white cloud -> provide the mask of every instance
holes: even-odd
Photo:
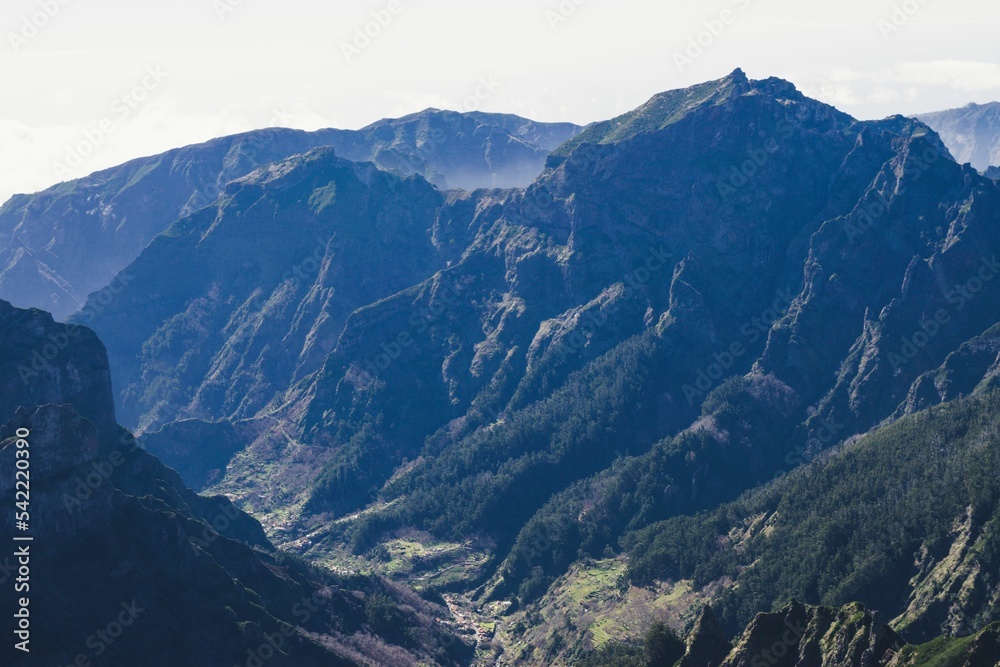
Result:
[[[210,0],[175,0],[167,9],[121,0],[92,0],[71,4],[17,55],[0,45],[0,89],[13,92],[0,98],[0,198],[54,184],[52,165],[82,133],[106,116],[113,100],[137,83],[147,65],[162,64],[171,78],[138,113],[119,125],[79,169],[83,172],[227,133],[268,126],[359,128],[382,117],[414,112],[429,106],[457,108],[474,92],[481,77],[493,77],[503,85],[482,107],[546,120],[584,123],[608,118],[637,106],[656,93],[724,76],[740,65],[754,78],[778,76],[860,118],[929,111],[1000,98],[1000,65],[996,65],[995,27],[1000,19],[1000,3],[977,0],[927,4],[918,17],[887,42],[875,26],[896,1],[847,0],[819,5],[793,0],[756,1],[683,76],[672,66],[672,53],[717,14],[703,5],[675,0],[620,0],[614,3],[588,3],[553,32],[544,14],[560,0],[506,0],[502,3],[473,3],[457,0],[403,0],[406,8],[354,63],[347,64],[338,46],[385,5],[385,0],[345,3],[299,0],[276,3],[245,1],[224,22],[217,19]],[[37,8],[37,0],[10,0],[8,30]]]
[[[889,69],[884,78],[889,82],[913,84],[924,86],[943,86],[966,92],[1000,91],[1000,64],[995,63],[951,60],[941,60],[929,62],[915,62],[903,63]]]

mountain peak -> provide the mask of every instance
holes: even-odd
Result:
[[[806,109],[797,109],[799,118],[826,118],[846,127],[856,121],[848,115],[822,102],[806,97],[792,82],[776,77],[751,81],[740,67],[725,77],[686,88],[667,91],[656,95],[636,109],[613,119],[591,125],[583,132],[554,151],[548,165],[555,168],[581,144],[613,144],[625,141],[642,134],[659,131],[681,121],[702,110],[729,104],[740,98],[753,95],[772,98],[784,106],[806,105]]]

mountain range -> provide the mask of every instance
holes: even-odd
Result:
[[[439,187],[488,188],[527,185],[540,173],[550,150],[583,129],[568,123],[544,124],[505,114],[463,113],[431,109],[399,119],[380,121],[360,130],[322,130],[315,132],[269,129],[231,136],[141,159],[30,195],[17,195],[0,207],[0,297],[20,306],[42,307],[62,320],[81,309],[89,294],[107,286],[151,240],[179,218],[216,202],[227,183],[245,176],[258,167],[320,147],[331,147],[350,160],[371,161],[383,169],[406,175],[420,174]]]
[[[125,251],[93,236],[94,258],[112,270],[68,325],[85,333],[89,362],[58,356],[37,395],[19,405],[70,404],[100,434],[134,428],[143,449],[120,491],[143,505],[152,496],[197,528],[203,502],[232,502],[243,531],[230,537],[283,579],[319,587],[311,568],[375,573],[329,585],[379,609],[351,625],[298,628],[343,658],[346,648],[410,660],[466,660],[465,643],[437,626],[477,633],[476,664],[705,665],[979,666],[995,664],[1000,616],[996,394],[1000,363],[1000,186],[964,161],[954,142],[917,118],[859,121],[777,79],[752,80],[739,69],[723,79],[658,95],[632,113],[587,127],[542,125],[510,117],[430,111],[335,139],[282,131],[241,168],[215,172],[226,144],[151,159],[172,174],[205,173],[207,186],[147,170],[133,192],[189,193],[180,206],[144,205],[163,214]],[[84,227],[38,195],[6,204],[0,218],[48,231]],[[91,176],[94,201],[109,201],[132,165],[104,184]],[[385,615],[404,619],[420,638],[393,636]],[[22,279],[45,293],[48,274],[12,271]],[[439,126],[453,148],[426,151]],[[150,479],[164,479],[174,491],[152,493]],[[200,186],[219,196],[190,202]],[[57,442],[85,441],[81,428]],[[22,345],[10,359],[31,357]]]

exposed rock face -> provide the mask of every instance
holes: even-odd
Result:
[[[777,667],[883,667],[905,643],[899,636],[860,605],[849,605],[841,609],[807,606],[797,603],[793,603],[780,612],[761,614],[752,622],[723,663],[723,667],[754,667],[763,663]]]
[[[81,415],[99,427],[105,436],[115,430],[115,409],[106,350],[93,332],[85,327],[57,324],[47,312],[16,309],[6,302],[0,301],[0,409],[0,415],[9,418],[19,406],[55,404],[74,404]]]
[[[90,294],[111,284],[117,278],[114,294],[129,282],[129,274],[118,275],[156,235],[165,230],[174,220],[213,203],[227,182],[242,176],[258,166],[325,144],[325,136],[296,131],[276,129],[232,136],[138,160],[30,195],[16,195],[0,208],[0,297],[22,307],[38,307],[53,313],[61,320],[80,310]]]
[[[323,130],[311,133],[284,129],[269,129],[231,136],[133,161],[35,194],[15,196],[0,208],[0,297],[22,307],[38,307],[53,313],[59,321],[80,310],[90,294],[116,281],[114,295],[131,280],[130,273],[119,274],[155,236],[175,221],[214,203],[228,183],[263,165],[328,145],[354,161],[371,161],[382,168],[405,175],[421,174],[442,188],[514,187],[528,185],[541,171],[550,150],[583,129],[571,124],[538,123],[515,116],[429,110],[400,119],[380,121],[359,131]]]
[[[417,178],[401,179],[344,162],[322,151],[280,163],[233,183],[218,204],[176,224],[126,269],[135,279],[94,318],[94,326],[109,342],[125,422],[152,429],[176,419],[242,419],[253,443],[217,488],[276,507],[290,496],[309,513],[352,514],[377,496],[399,501],[381,526],[429,528],[455,537],[494,531],[506,546],[552,496],[609,467],[622,452],[641,453],[684,430],[702,442],[694,458],[681,451],[663,457],[664,485],[690,501],[668,511],[694,511],[725,500],[789,467],[789,452],[810,453],[870,429],[898,411],[916,385],[962,346],[995,324],[1000,282],[992,279],[1000,246],[1000,190],[994,182],[956,163],[929,127],[902,117],[863,123],[807,97],[782,80],[751,81],[740,70],[721,80],[658,96],[633,113],[593,127],[555,151],[546,171],[525,191],[442,194]],[[734,414],[699,422],[706,399],[729,378],[751,375],[727,397],[753,411],[755,429]],[[275,463],[267,480],[251,479],[247,472],[261,462]],[[309,256],[317,272],[295,275]],[[403,459],[419,461],[394,478]],[[956,285],[976,291],[956,300]]]
[[[105,355],[91,332],[81,329],[51,362],[54,370],[6,399],[0,437],[0,493],[12,499],[18,481],[15,462],[30,453],[29,531],[16,525],[13,512],[4,513],[0,533],[9,545],[11,535],[30,535],[30,589],[21,591],[31,602],[31,654],[13,651],[11,642],[5,642],[3,664],[28,667],[70,664],[189,665],[209,667],[258,660],[285,666],[379,664],[411,665],[432,659],[439,664],[457,664],[466,657],[466,647],[448,638],[439,626],[445,612],[374,578],[339,579],[310,569],[273,550],[259,524],[223,497],[203,498],[188,490],[175,473],[142,450],[127,431],[113,426],[109,404],[93,398],[110,395]],[[35,311],[19,311],[4,304],[0,312],[1,384],[11,388],[20,379],[14,363],[68,328]],[[17,601],[4,594],[1,614],[12,619]],[[12,572],[10,552],[0,562],[5,573]],[[390,616],[398,626],[385,625]]]
[[[445,261],[433,242],[432,228],[444,197],[422,178],[401,179],[371,166],[339,159],[330,148],[318,150],[263,169],[230,184],[217,205],[182,220],[158,237],[128,270],[135,279],[92,319],[107,334],[120,327],[119,334],[108,339],[123,420],[146,430],[182,417],[207,420],[256,416],[281,391],[316,370],[334,347],[348,317],[357,309],[390,296],[442,268]],[[163,270],[171,271],[181,256],[187,269],[171,281],[162,280]],[[155,367],[160,378],[154,388],[143,377]],[[96,311],[100,302],[98,294],[91,302]]]
[[[706,606],[701,616],[687,637],[685,654],[676,667],[720,667],[733,648],[726,636],[710,607]]]
[[[723,667],[750,667],[754,665],[769,665],[777,667],[996,667],[1000,662],[1000,625],[994,624],[974,635],[962,638],[941,638],[922,646],[908,646],[887,626],[859,605],[849,605],[839,610],[820,607],[808,607],[794,603],[779,612],[759,615],[742,636],[723,663]]]
[[[980,171],[1000,163],[1000,101],[982,105],[970,104],[962,108],[921,115],[916,117],[938,132],[959,163],[970,163]]]

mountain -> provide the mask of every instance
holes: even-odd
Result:
[[[483,188],[527,186],[541,171],[550,150],[582,129],[570,124],[536,122],[510,115],[429,110],[396,120],[384,120],[357,131],[325,130],[310,133],[283,129],[269,129],[231,136],[141,159],[30,195],[17,195],[0,208],[0,296],[20,306],[42,307],[62,319],[80,310],[89,295],[119,278],[118,290],[130,280],[128,273],[118,275],[156,235],[178,219],[213,204],[229,183],[266,164],[328,145],[354,161],[373,161],[378,167],[406,175],[421,174],[440,187]]]
[[[806,97],[784,80],[751,81],[739,70],[719,81],[659,96],[639,110],[590,130],[555,152],[548,169],[526,190],[442,194],[418,177],[401,179],[320,151],[269,166],[231,184],[216,205],[182,220],[154,241],[126,271],[135,278],[119,293],[92,297],[93,325],[108,344],[125,422],[150,431],[178,419],[229,420],[247,444],[215,489],[248,499],[262,516],[281,509],[283,529],[308,532],[309,517],[350,515],[374,501],[377,510],[317,538],[328,549],[344,539],[361,549],[385,530],[417,528],[450,540],[488,534],[501,561],[545,503],[623,458],[687,431],[702,462],[675,451],[663,461],[683,494],[696,471],[718,465],[726,475],[694,475],[693,511],[726,500],[788,468],[789,452],[818,450],[876,426],[903,406],[918,380],[995,323],[998,190],[995,183],[955,163],[929,127],[901,117],[865,123]],[[590,538],[578,537],[552,568],[563,568]],[[753,370],[748,379],[709,401],[711,392]],[[940,393],[920,391],[921,407],[944,399]],[[526,582],[530,571],[507,568],[511,581]],[[742,413],[760,429],[742,428]]]
[[[996,518],[1000,515],[1000,441],[996,439],[1000,393],[988,391],[899,420],[774,483],[704,514],[671,519],[629,535],[629,577],[639,585],[656,580],[692,580],[695,589],[724,581],[714,599],[724,626],[731,629],[746,623],[757,611],[793,599],[808,599],[835,606],[857,601],[872,609],[880,609],[895,630],[911,641],[926,641],[940,635],[967,636],[1000,619],[1000,588],[989,573],[1000,569],[1000,535]]]
[[[880,427],[996,386],[1000,294],[1000,186],[953,159],[938,135],[924,123],[899,116],[860,122],[777,79],[750,80],[739,69],[723,79],[657,96],[634,112],[591,127],[552,152],[544,172],[526,189],[441,192],[420,175],[391,174],[323,148],[267,165],[229,183],[216,203],[173,223],[124,270],[129,284],[91,296],[86,320],[107,343],[122,421],[138,428],[198,486],[227,495],[259,517],[271,538],[312,561],[339,567],[368,566],[448,599],[502,642],[479,650],[493,660],[533,629],[561,582],[572,580],[559,604],[599,595],[618,616],[661,605],[685,624],[694,605],[717,604],[729,633],[791,598],[842,605],[872,598],[897,618],[909,593],[924,595],[902,629],[913,642],[954,631],[977,632],[991,617],[988,586],[966,601],[959,589],[910,584],[924,542],[937,555],[963,501],[984,503],[971,520],[988,538],[988,502],[957,491],[922,530],[918,497],[899,511],[909,541],[886,559],[864,560],[881,535],[859,539],[831,567],[773,547],[760,573],[801,565],[796,578],[754,587],[752,554],[720,552],[719,516],[703,527],[702,517],[773,481]],[[803,550],[838,547],[850,535],[845,523],[817,526],[821,542],[788,527]],[[585,622],[588,611],[553,639],[568,645],[625,621]],[[907,470],[914,481],[966,459],[950,459]],[[885,489],[896,467],[880,465],[865,490]],[[860,492],[846,485],[837,495],[845,513]],[[743,576],[748,583],[726,598],[723,582]],[[941,610],[961,600],[960,628]],[[681,559],[668,547],[682,536],[690,540]],[[818,503],[818,518],[841,511]],[[525,632],[503,627],[515,617]],[[971,564],[954,575],[969,581]]]
[[[5,665],[203,665],[242,664],[251,659],[281,665],[427,664],[464,664],[470,650],[447,629],[448,611],[374,577],[332,576],[274,549],[258,523],[223,497],[200,497],[186,488],[177,474],[143,451],[129,432],[115,425],[106,353],[91,331],[59,324],[38,310],[18,310],[0,301],[0,385],[5,386],[0,433],[0,492],[11,499],[19,489],[18,514],[6,512],[0,533],[11,547],[3,561],[3,579],[12,587],[16,564],[18,596],[3,596],[3,617],[20,618],[18,639],[30,653],[5,642]]]
[[[985,176],[994,180],[1000,180],[1000,167],[991,166],[984,172],[984,176]]]
[[[915,117],[939,133],[941,137],[959,163],[970,163],[978,169],[985,170],[994,165],[1000,164],[1000,101],[982,105],[970,104],[962,108],[920,115]]]
[[[422,112],[391,120],[382,120],[353,133],[344,133],[331,143],[342,157],[356,161],[372,161],[382,169],[403,175],[419,174],[441,189],[513,188],[528,186],[540,173],[550,152],[580,132],[584,128],[568,123],[538,123],[514,115],[477,112],[465,113],[428,109]]]

